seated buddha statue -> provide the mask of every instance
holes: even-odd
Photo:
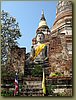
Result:
[[[45,36],[43,32],[39,32],[38,34],[37,32],[36,39],[37,43],[31,47],[30,60],[35,63],[40,63],[38,62],[42,63],[47,60],[47,47],[45,43],[44,45]]]

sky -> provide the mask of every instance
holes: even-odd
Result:
[[[21,38],[17,40],[19,44],[19,47],[25,47],[26,49],[26,53],[29,52],[30,52],[32,43],[32,39],[36,36],[36,31],[38,27],[40,21],[42,10],[43,8],[44,12],[44,15],[46,19],[48,27],[50,28],[52,27],[56,17],[56,11],[57,1],[2,1],[1,4],[1,10],[7,11],[10,15],[10,16],[15,17],[18,23],[19,23],[19,27],[21,32],[22,37],[19,37]]]

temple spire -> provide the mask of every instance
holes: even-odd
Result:
[[[42,20],[46,21],[45,17],[44,16],[44,10],[42,8],[42,15],[40,20]]]
[[[42,8],[42,15],[44,15],[44,10]]]

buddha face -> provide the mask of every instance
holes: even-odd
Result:
[[[37,34],[37,38],[36,36],[37,42],[43,42],[44,40],[44,35],[42,34]]]

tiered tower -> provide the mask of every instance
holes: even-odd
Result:
[[[70,1],[59,1],[57,5],[56,13],[56,17],[55,21],[51,30],[52,34],[57,33],[55,32],[65,33],[65,35],[72,35],[72,2]]]
[[[69,72],[71,72],[72,70],[72,2],[70,1],[59,1],[57,5],[56,13],[56,17],[55,21],[51,30],[50,45],[49,57],[50,55],[49,60],[50,65],[52,68],[53,66],[52,71],[55,71],[56,70],[56,66],[60,67],[57,69],[69,76],[70,73]],[[55,67],[55,68],[53,67],[54,65]],[[65,71],[66,69],[66,73]],[[68,69],[69,71],[68,73]]]

